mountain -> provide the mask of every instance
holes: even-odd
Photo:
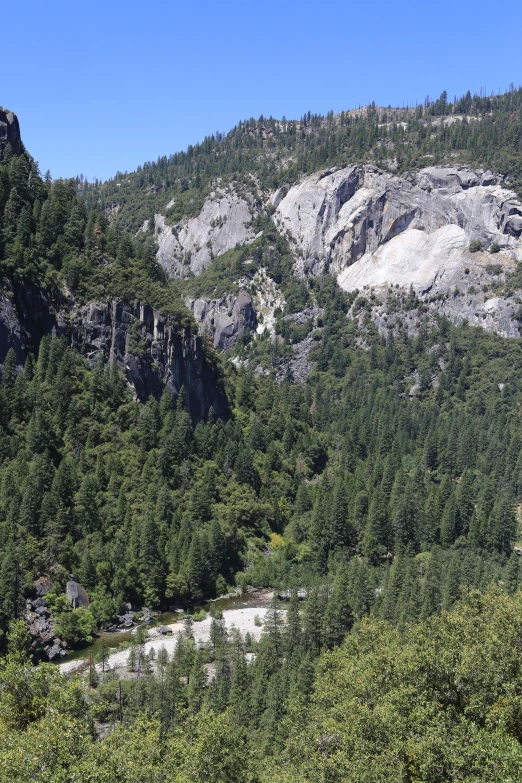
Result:
[[[520,763],[520,629],[522,466],[521,216],[522,174],[522,90],[490,98],[469,95],[449,104],[446,95],[413,110],[376,107],[291,121],[260,118],[104,183],[43,178],[21,139],[15,114],[0,112],[0,769],[6,780],[194,780],[236,783],[332,780],[516,780]],[[253,624],[264,629],[259,641],[225,625],[222,601],[255,611],[260,588],[274,595]],[[145,625],[172,620],[180,613],[184,630],[154,656]],[[121,629],[141,624],[128,638],[127,672],[119,680],[108,646]],[[70,679],[44,662],[58,659],[85,651],[85,677]],[[207,617],[208,644],[196,645],[193,623]]]
[[[194,321],[178,296],[161,286],[162,276],[146,243],[133,245],[128,236],[123,237],[112,234],[103,214],[87,210],[77,197],[73,183],[42,181],[36,163],[23,147],[17,117],[11,112],[0,112],[0,130],[4,116],[6,130],[0,140],[0,203],[4,217],[0,240],[2,287],[0,298],[0,365],[12,349],[21,368],[30,352],[36,355],[42,337],[51,334],[61,336],[95,366],[99,359],[122,368],[137,397],[144,403],[151,394],[159,398],[166,385],[175,399],[184,386],[189,411],[195,421],[206,417],[211,406],[221,416],[227,416],[227,405],[219,370],[200,338],[195,335]],[[72,296],[71,285],[83,264],[92,269],[94,282],[78,296]]]
[[[211,137],[187,150],[95,187],[84,186],[84,198],[109,210],[113,220],[138,232],[152,234],[158,243],[157,259],[169,277],[180,280],[178,288],[204,330],[213,333],[215,346],[229,347],[245,329],[251,330],[263,304],[255,299],[257,273],[264,268],[277,287],[268,298],[285,305],[284,287],[297,279],[306,282],[324,273],[334,274],[344,291],[374,292],[379,299],[371,315],[382,331],[391,289],[413,287],[421,308],[449,317],[454,323],[468,322],[509,337],[518,336],[519,294],[516,270],[521,259],[522,209],[521,201],[520,122],[521,90],[490,98],[467,95],[449,104],[446,96],[416,109],[392,109],[372,106],[338,115],[305,115],[298,121],[263,119],[241,123],[226,136]],[[236,293],[242,289],[242,311],[249,296],[248,313],[233,314]]]

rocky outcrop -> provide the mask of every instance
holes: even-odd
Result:
[[[429,167],[411,175],[399,177],[372,166],[347,166],[317,173],[306,177],[291,188],[278,204],[275,217],[279,229],[289,237],[296,251],[295,271],[299,275],[317,275],[327,271],[337,276],[338,284],[347,291],[375,292],[380,299],[395,295],[396,288],[413,288],[423,305],[434,312],[443,313],[456,323],[466,320],[473,324],[509,337],[519,336],[518,306],[513,299],[499,295],[499,283],[504,283],[522,257],[522,203],[506,186],[502,177],[489,172],[447,167]],[[387,308],[373,306],[374,317],[378,320],[386,315]]]
[[[51,333],[56,324],[56,315],[49,293],[35,285],[28,284],[11,287],[4,286],[0,295],[0,365],[3,365],[7,353],[11,347],[15,352],[18,364],[23,365],[27,352],[37,353],[39,344],[43,335]]]
[[[471,326],[477,326],[490,333],[495,333],[507,338],[520,338],[520,317],[521,307],[513,297],[505,298],[479,292],[473,293],[456,293],[436,300],[419,301],[420,307],[400,308],[399,295],[393,293],[387,297],[379,299],[357,312],[357,304],[349,311],[349,317],[358,319],[360,324],[364,323],[365,314],[369,311],[373,322],[382,336],[387,337],[391,334],[397,336],[404,331],[412,338],[418,335],[423,326],[436,326],[435,315],[445,315],[453,324],[461,324],[465,321]]]
[[[6,291],[0,296],[0,366],[4,361],[8,350],[13,347],[19,365],[23,365],[27,352],[37,353],[42,335],[55,333],[62,336],[94,366],[101,355],[109,362],[115,361],[123,370],[138,399],[144,401],[151,395],[159,397],[167,384],[176,398],[181,387],[185,387],[188,407],[194,422],[204,418],[212,405],[218,416],[226,416],[228,405],[222,381],[215,366],[207,359],[201,337],[192,334],[190,329],[181,329],[170,319],[159,311],[138,301],[131,304],[123,301],[93,302],[81,307],[56,294],[54,304],[45,291],[35,286],[25,286]]]
[[[59,638],[55,634],[52,614],[47,604],[46,597],[53,587],[53,575],[54,571],[63,569],[58,563],[51,568],[51,573],[40,573],[34,581],[32,595],[26,602],[25,620],[28,632],[31,638],[31,647],[35,656],[48,660],[64,657],[67,649],[67,643]],[[75,585],[78,593],[85,597],[88,606],[87,594],[82,586],[74,582],[70,582],[67,584]],[[85,604],[72,602],[73,609]]]
[[[0,109],[0,160],[2,159],[3,151],[9,142],[13,151],[16,155],[20,155],[22,151],[22,146],[19,123],[16,115],[12,112]]]
[[[150,395],[159,397],[167,384],[175,399],[183,385],[185,389],[188,409],[194,421],[205,418],[211,406],[219,417],[227,414],[227,401],[222,382],[215,367],[207,361],[201,337],[194,335],[187,329],[181,330],[166,316],[156,309],[137,301],[132,304],[120,301],[115,301],[108,303],[91,303],[70,313],[68,319],[61,317],[57,328],[93,365],[102,354],[108,362],[114,361],[122,367],[130,384],[134,387],[137,397],[144,402]]]
[[[505,256],[514,260],[522,259],[522,205],[514,193],[503,187],[502,178],[487,172],[453,168],[428,168],[408,177],[397,177],[371,166],[351,166],[317,173],[307,177],[290,189],[277,208],[276,217],[280,230],[289,233],[300,256],[295,268],[300,273],[318,274],[326,270],[336,274],[340,285],[347,290],[369,286],[412,285],[420,293],[448,291],[454,283],[454,272],[469,262],[467,251],[471,241],[477,240],[487,247],[496,242]]]
[[[26,601],[25,621],[31,640],[31,646],[35,655],[48,660],[65,657],[68,644],[56,636],[54,628],[53,618],[45,597],[53,587],[52,575],[46,573],[40,573],[34,583],[33,596]],[[72,609],[83,608],[88,608],[89,602],[87,593],[82,585],[71,579],[66,583],[66,594]],[[63,569],[57,564],[51,568],[51,572]]]
[[[238,245],[251,241],[255,236],[250,224],[255,211],[253,204],[232,190],[218,190],[206,200],[200,213],[196,217],[184,219],[175,226],[168,225],[163,215],[155,215],[155,230],[159,245],[157,255],[158,261],[171,276],[185,278],[191,273],[198,275],[209,266],[213,258],[222,254]]]
[[[256,315],[250,294],[242,288],[237,296],[231,295],[211,300],[199,298],[195,299],[186,299],[185,303],[194,315],[196,321],[199,325],[200,334],[205,335],[205,333],[211,336],[213,347],[225,350],[235,345],[238,337],[246,330],[253,331],[257,323]]]

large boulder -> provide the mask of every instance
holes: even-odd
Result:
[[[35,581],[34,585],[36,594],[39,598],[45,596],[51,590],[53,586],[53,582],[48,574],[40,574]],[[45,604],[40,602],[39,606],[44,606]]]
[[[82,585],[72,580],[69,580],[66,585],[66,595],[70,602],[73,609],[82,607],[87,609],[89,605],[89,599],[87,593]]]

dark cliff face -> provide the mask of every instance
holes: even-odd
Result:
[[[159,398],[166,384],[176,398],[181,387],[185,386],[188,409],[194,422],[205,419],[211,406],[219,417],[227,416],[228,404],[222,380],[216,367],[207,359],[201,338],[185,330],[180,332],[168,318],[153,308],[138,301],[131,303],[121,301],[93,302],[80,307],[56,294],[53,304],[48,294],[40,287],[27,285],[4,291],[0,296],[0,365],[4,362],[8,349],[13,348],[21,366],[28,352],[37,353],[41,338],[46,334],[60,334],[94,366],[101,354],[107,362],[115,361],[123,370],[138,399],[143,402],[151,395]]]
[[[22,150],[22,145],[19,124],[17,116],[11,112],[6,112],[0,109],[0,160],[2,156],[3,150],[7,143],[11,145],[13,152],[17,155],[21,154]]]
[[[56,325],[56,317],[54,308],[48,295],[45,291],[37,286],[28,284],[23,286],[17,284],[14,288],[5,285],[0,293],[0,365],[3,365],[6,355],[10,348],[14,349],[18,365],[23,365],[27,353],[37,354],[40,341],[43,335],[51,334]]]
[[[114,301],[109,303],[90,303],[84,307],[71,310],[67,319],[61,313],[58,319],[57,330],[65,335],[73,346],[92,363],[96,362],[101,352],[107,361],[116,361],[124,370],[127,378],[141,401],[145,401],[151,395],[159,397],[166,384],[176,398],[181,387],[185,387],[188,409],[194,421],[205,418],[211,405],[219,417],[227,414],[227,401],[222,382],[215,367],[207,360],[201,338],[186,330],[181,332],[159,311],[138,301],[132,303]]]

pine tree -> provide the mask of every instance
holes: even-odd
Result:
[[[373,494],[369,509],[367,522],[364,528],[361,543],[361,551],[367,557],[375,561],[387,552],[391,544],[391,531],[388,518],[386,496],[380,487],[377,487]]]
[[[319,588],[313,588],[309,593],[306,600],[303,615],[303,632],[305,649],[315,656],[319,655],[323,644],[324,622],[324,618],[326,607],[326,603],[324,591]]]
[[[430,557],[422,591],[421,598],[420,618],[425,619],[439,612],[442,606],[442,550],[437,546],[433,546],[431,550]]]
[[[246,662],[243,644],[240,636],[238,633],[232,640],[232,651],[231,655],[232,671],[231,683],[229,697],[229,701],[232,718],[235,725],[239,727],[245,728],[249,725],[251,718],[251,686],[247,662]]]
[[[206,672],[200,654],[196,653],[191,669],[187,691],[188,707],[190,713],[195,714],[200,711],[204,698],[204,692],[206,685]]]
[[[457,538],[459,531],[459,523],[458,508],[455,493],[451,494],[444,507],[441,520],[441,542],[443,546],[449,547]]]
[[[325,614],[324,631],[325,645],[331,649],[335,646],[340,645],[353,624],[353,615],[349,599],[350,588],[349,581],[349,574],[346,566],[343,563],[338,570],[333,583],[333,588],[329,597]]]
[[[107,665],[109,660],[110,654],[109,648],[106,641],[104,637],[102,637],[100,645],[98,652],[96,656],[96,661],[102,665],[102,673],[105,673],[105,669]]]
[[[287,615],[287,619],[285,635],[285,653],[288,658],[292,659],[301,657],[302,649],[302,627],[298,594],[296,590],[292,590]]]
[[[348,514],[348,502],[346,490],[342,479],[338,479],[334,488],[333,499],[329,528],[330,549],[334,550],[345,546],[352,540],[352,535],[350,530]]]

